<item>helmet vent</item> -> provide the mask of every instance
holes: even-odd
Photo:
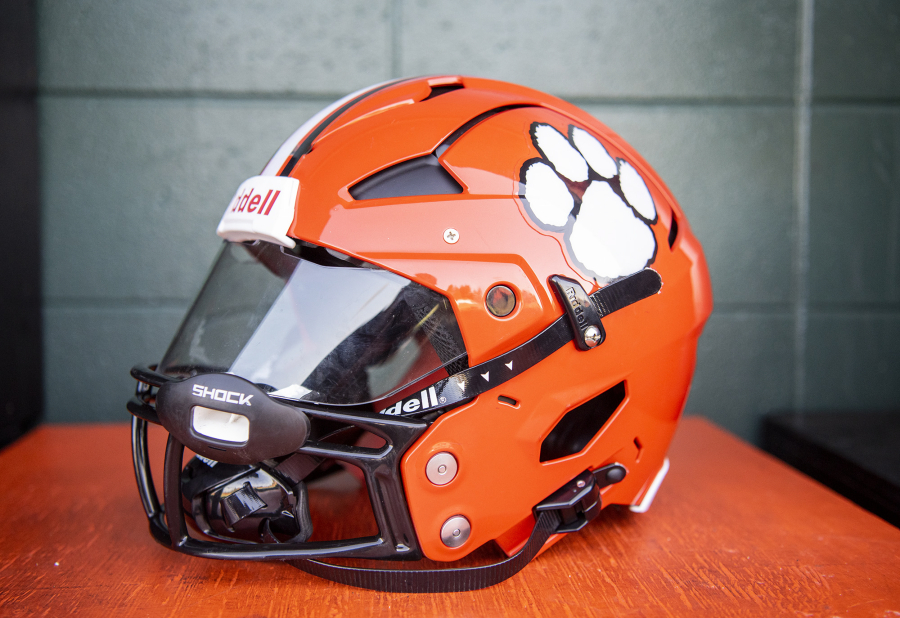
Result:
[[[450,92],[464,88],[464,85],[457,83],[458,84],[449,84],[431,87],[431,91],[429,95],[421,101],[426,101]]]
[[[435,155],[427,155],[399,163],[376,173],[361,181],[348,190],[355,200],[364,200],[413,196],[458,194],[462,192],[462,186],[443,168]]]
[[[580,452],[602,429],[624,400],[626,395],[625,382],[622,381],[592,399],[569,411],[558,423],[541,444],[540,461],[545,462],[568,456]]]
[[[677,218],[673,213],[671,222],[671,226],[668,235],[668,244],[671,250],[676,240],[678,233],[678,225]]]

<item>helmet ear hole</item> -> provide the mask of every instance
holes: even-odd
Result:
[[[550,461],[578,453],[599,433],[624,400],[626,395],[625,382],[622,381],[588,401],[567,412],[541,444],[540,462]]]

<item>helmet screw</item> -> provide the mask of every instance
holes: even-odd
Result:
[[[448,519],[441,528],[440,534],[442,542],[448,547],[455,548],[464,544],[470,536],[471,528],[469,521],[463,515],[457,515]]]
[[[431,457],[426,466],[426,475],[429,481],[434,484],[439,486],[446,485],[455,478],[458,468],[458,463],[454,456],[448,452],[440,452]]]
[[[454,244],[458,242],[459,238],[459,234],[457,230],[453,228],[447,228],[443,233],[443,240],[449,244]]]
[[[582,480],[578,480],[576,484],[576,485],[578,488],[582,488],[584,487],[586,483]]]
[[[600,336],[600,329],[593,325],[584,330],[584,340],[587,346],[591,348],[595,347],[599,344]]]

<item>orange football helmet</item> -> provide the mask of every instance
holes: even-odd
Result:
[[[528,88],[471,77],[443,76],[392,81],[354,93],[322,111],[287,139],[261,173],[241,184],[216,230],[226,241],[207,281],[159,365],[132,369],[139,386],[131,402],[136,477],[154,538],[180,552],[214,558],[285,560],[311,573],[357,586],[406,592],[477,589],[510,577],[562,534],[579,530],[611,503],[646,511],[669,467],[665,454],[688,395],[699,336],[713,304],[703,251],[670,192],[642,158],[612,131],[572,104]],[[307,483],[335,468],[334,461],[358,471],[367,488],[378,533],[354,539],[318,539],[312,531]],[[493,565],[469,568],[374,570],[328,564],[329,557],[456,561],[492,540],[510,557]],[[147,422],[161,424],[169,432],[164,475],[165,508],[158,501],[147,461]],[[185,446],[197,454],[185,466]]]

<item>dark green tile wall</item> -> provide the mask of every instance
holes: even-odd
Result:
[[[437,72],[468,73],[523,83],[579,103],[631,142],[658,171],[682,204],[708,255],[716,306],[700,345],[697,372],[687,411],[701,413],[748,439],[755,439],[761,414],[793,407],[900,408],[900,391],[887,385],[900,380],[898,312],[898,212],[900,144],[900,3],[773,0],[750,3],[709,0],[687,3],[647,0],[622,3],[550,0],[533,3],[414,0],[282,3],[273,1],[200,4],[44,0],[38,4],[45,329],[45,393],[49,420],[125,420],[131,363],[158,358],[200,283],[218,244],[213,230],[228,197],[243,179],[255,174],[290,131],[340,94],[392,77]],[[813,54],[804,70],[803,51]]]

